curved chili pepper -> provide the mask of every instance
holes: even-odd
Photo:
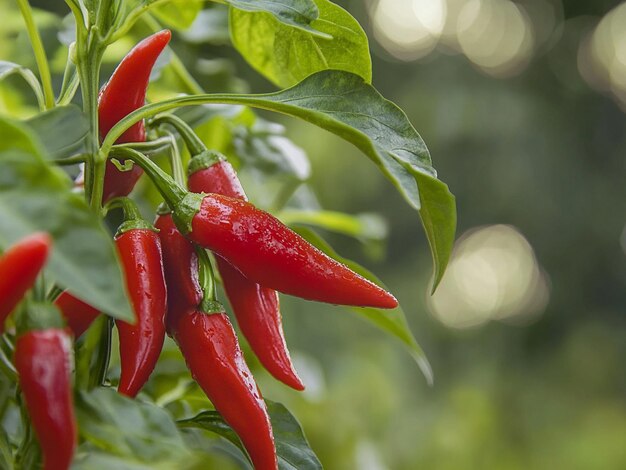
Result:
[[[77,298],[68,291],[63,291],[54,302],[54,306],[58,307],[72,332],[76,338],[80,337],[90,326],[100,313],[99,310]]]
[[[148,37],[137,44],[123,59],[113,73],[109,80],[102,88],[99,95],[98,115],[99,119],[99,130],[101,139],[105,137],[112,127],[128,114],[144,105],[146,92],[148,85],[151,71],[157,59],[171,38],[171,31],[163,30]],[[103,193],[103,203],[114,197],[125,196],[131,192],[142,173],[142,169],[136,165],[129,171],[120,172],[110,160],[106,162],[106,169]],[[145,129],[144,122],[140,121],[124,132],[116,142],[120,143],[145,141]]]
[[[168,293],[167,299],[168,307],[166,318],[166,326],[168,334],[173,335],[178,319],[190,309],[194,309],[201,303],[203,295],[198,276],[198,258],[192,243],[182,235],[174,223],[170,213],[161,213],[156,219],[155,226],[158,230],[162,248],[165,277]]]
[[[152,228],[145,228],[130,221],[125,223],[121,234],[116,235],[115,240],[122,264],[127,288],[136,317],[136,321],[134,325],[118,320],[116,324],[119,331],[120,349],[121,373],[118,391],[133,398],[147,381],[157,362],[165,337],[165,316],[167,308],[167,295],[163,269],[161,248],[158,234]]]
[[[291,360],[283,332],[278,293],[274,290],[260,285],[248,279],[222,257],[216,256],[218,267],[226,294],[232,307],[241,331],[264,367],[276,378],[296,390],[303,390],[304,386],[297,374]],[[231,164],[217,155],[204,153],[195,157],[190,161],[188,186],[191,191],[199,193],[205,192],[222,194],[243,200],[247,200],[244,190]]]
[[[226,314],[222,313],[206,313],[192,310],[180,318],[175,334],[176,340],[194,379],[204,391],[217,410],[238,435],[247,451],[256,470],[274,470],[278,468],[272,429],[265,403],[241,352],[234,330]]]
[[[391,294],[320,251],[271,215],[244,201],[217,194],[208,194],[202,200],[199,212],[192,218],[192,230],[187,236],[193,241],[223,256],[249,279],[269,288],[306,299],[336,304],[385,308],[394,308],[399,304]]]
[[[51,247],[52,239],[48,234],[40,232],[25,237],[8,249],[0,258],[0,333],[4,331],[4,323],[9,314],[15,309],[26,293],[33,285],[38,275],[46,262]]]
[[[42,450],[44,470],[66,470],[70,467],[77,441],[77,430],[73,405],[71,381],[71,338],[64,329],[54,328],[40,330],[31,330],[17,338],[14,359],[16,369],[19,375],[19,382],[33,427]]]

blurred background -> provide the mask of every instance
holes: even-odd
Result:
[[[355,214],[379,214],[387,224],[387,238],[361,243],[340,235],[324,234],[342,255],[356,260],[378,274],[402,303],[412,329],[434,370],[434,386],[429,386],[411,357],[401,347],[345,309],[282,297],[285,332],[297,366],[308,388],[302,395],[286,389],[255,365],[264,396],[285,403],[299,419],[325,468],[370,470],[451,469],[626,469],[626,88],[626,2],[603,0],[337,0],[360,21],[371,41],[375,85],[382,94],[402,107],[429,147],[436,169],[458,199],[457,246],[446,275],[435,296],[428,295],[432,264],[418,216],[370,162],[352,146],[308,124],[285,119],[286,135],[306,152],[311,162],[310,189],[325,208]],[[228,44],[227,32],[216,27],[210,42],[193,28],[173,46],[188,42],[179,54],[205,89],[267,91],[276,89],[251,69]],[[18,35],[19,42],[0,41],[0,57],[14,61],[25,38]],[[0,109],[14,108],[13,82],[0,88]],[[131,40],[111,52],[102,74],[107,76]],[[66,13],[62,2],[39,2],[39,7]],[[17,15],[13,2],[1,1],[4,14]],[[32,67],[32,57],[22,54],[21,62]],[[57,69],[63,65],[64,55],[59,51]]]
[[[428,145],[436,168],[457,198],[459,219],[455,255],[435,296],[428,296],[431,261],[419,220],[386,180],[356,150],[311,126],[289,121],[290,137],[305,148],[313,163],[313,186],[326,207],[349,212],[379,212],[389,221],[387,256],[377,263],[360,256],[354,245],[336,245],[344,255],[354,257],[379,274],[400,299],[416,337],[425,350],[434,371],[434,387],[428,387],[409,356],[365,324],[338,309],[314,305],[285,306],[286,336],[320,378],[320,386],[296,412],[326,468],[385,469],[626,469],[626,109],[626,1],[535,0],[354,0],[340,3],[360,21],[371,40],[375,87],[403,108]]]

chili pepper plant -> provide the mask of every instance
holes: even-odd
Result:
[[[392,183],[421,219],[434,261],[433,291],[443,275],[453,245],[456,217],[454,198],[435,170],[426,146],[403,112],[374,89],[367,36],[347,11],[327,0],[223,0],[212,2],[165,0],[64,0],[31,6],[27,0],[15,0],[24,22],[16,34],[16,50],[28,46],[34,61],[0,61],[0,78],[21,105],[0,115],[0,414],[0,468],[195,468],[318,469],[322,466],[294,415],[262,391],[254,378],[261,367],[296,394],[307,388],[291,358],[282,325],[281,296],[291,296],[348,307],[408,350],[430,381],[431,371],[392,290],[365,268],[339,256],[319,234],[318,229],[363,238],[368,231],[357,216],[320,208],[308,183],[311,171],[304,154],[271,116],[303,120],[353,144]],[[275,88],[270,93],[247,93],[249,87],[233,70],[237,54]]]

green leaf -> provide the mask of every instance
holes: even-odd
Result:
[[[253,68],[280,87],[292,86],[315,72],[331,69],[343,70],[357,74],[370,84],[372,75],[370,54],[367,36],[359,24],[347,11],[327,0],[315,0],[319,10],[319,18],[311,23],[312,27],[329,36],[324,37],[289,27],[268,14],[257,14],[231,9],[230,17],[231,37],[235,47]]]
[[[318,18],[319,12],[314,0],[222,0],[235,9],[253,13],[268,13],[282,23],[315,34],[321,34],[310,26],[311,22]]]
[[[322,469],[321,464],[309,445],[301,427],[297,420],[287,409],[284,405],[266,400],[268,411],[272,425],[280,470],[315,470]],[[183,428],[188,427],[204,429],[215,433],[226,439],[241,449],[245,453],[244,449],[238,437],[217,411],[205,411],[192,418],[178,421],[178,425]]]
[[[80,152],[84,150],[84,141],[89,131],[89,122],[78,106],[73,105],[56,107],[51,110],[39,114],[25,122],[38,137],[47,152],[52,158],[57,159],[68,157]]]
[[[433,384],[433,373],[427,358],[411,332],[404,313],[401,307],[391,310],[384,310],[372,308],[363,308],[349,307],[349,309],[370,322],[375,326],[401,342],[417,363],[429,384]],[[332,258],[346,265],[354,271],[378,285],[383,285],[377,277],[365,268],[354,262],[339,256],[329,244],[312,230],[304,227],[297,227],[293,229],[312,244]]]
[[[420,214],[423,225],[427,235],[434,260],[435,271],[433,277],[431,293],[434,293],[442,278],[450,258],[453,247],[456,228],[456,206],[455,197],[450,192],[447,186],[439,180],[423,173],[415,172],[415,177],[418,182],[421,202]]]
[[[172,0],[168,2],[157,6],[152,9],[152,13],[161,21],[166,25],[176,29],[184,30],[190,27],[202,9],[203,2],[199,0]]]
[[[18,122],[0,118],[0,133],[3,137],[0,141],[0,248],[5,248],[27,235],[36,231],[46,231],[54,238],[52,255],[46,267],[49,278],[100,310],[114,317],[131,321],[134,317],[123,286],[121,273],[111,238],[95,215],[89,209],[83,198],[72,192],[70,181],[61,171],[46,164],[42,156],[43,150],[26,126]]]
[[[76,414],[79,427],[80,436],[92,446],[105,452],[139,463],[151,463],[183,461],[191,456],[175,423],[166,411],[154,405],[122,396],[110,388],[96,388],[89,392],[78,392],[76,403]]]
[[[40,83],[37,78],[31,70],[14,63],[5,61],[0,61],[0,81],[13,74],[20,75],[27,83],[33,91],[37,99],[40,108],[44,108],[45,100]]]

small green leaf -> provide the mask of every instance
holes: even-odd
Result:
[[[227,4],[236,9],[248,12],[257,13],[268,13],[282,23],[315,34],[321,34],[310,26],[311,22],[318,18],[319,12],[314,0],[222,0]]]
[[[362,308],[350,307],[350,310],[363,317],[375,326],[401,342],[417,363],[429,384],[433,384],[433,373],[427,358],[411,332],[404,313],[400,306],[392,310],[384,310],[372,308]],[[346,265],[354,271],[378,285],[384,285],[371,272],[353,261],[343,258],[335,252],[333,248],[323,239],[313,231],[304,227],[297,227],[293,229],[312,244],[332,258]]]
[[[301,427],[297,420],[287,409],[284,405],[266,400],[266,403],[272,426],[280,470],[322,470],[322,465],[310,447]],[[225,423],[218,411],[205,411],[192,418],[178,421],[179,427],[184,428],[188,427],[204,429],[215,433],[226,439],[238,447],[245,454],[244,448],[236,434],[229,425]]]
[[[0,133],[3,137],[0,141],[0,248],[5,248],[27,235],[36,231],[47,231],[54,239],[52,255],[46,267],[49,278],[100,310],[116,318],[131,320],[135,317],[128,302],[114,246],[109,235],[82,198],[72,192],[70,181],[61,171],[46,164],[42,156],[41,146],[24,124],[0,118]]]
[[[40,108],[44,108],[45,100],[40,83],[37,78],[31,70],[14,63],[5,61],[0,61],[0,81],[13,74],[18,74],[24,79],[33,91],[37,99]]]
[[[162,461],[184,461],[190,454],[175,423],[166,411],[154,405],[122,396],[110,388],[96,388],[89,392],[81,392],[77,395],[76,412],[81,437],[94,447],[113,455],[126,458],[139,463],[158,463]]]
[[[319,10],[319,18],[311,23],[312,27],[329,36],[323,37],[290,27],[281,23],[269,14],[258,14],[232,9],[230,15],[231,36],[234,45],[244,58],[260,73],[280,87],[292,86],[315,72],[330,69],[344,70],[361,76],[367,83],[371,82],[371,60],[367,36],[359,24],[347,11],[327,0],[315,0]]]
[[[89,122],[78,106],[72,105],[68,106],[56,107],[51,110],[39,114],[25,122],[38,137],[47,152],[52,158],[57,159],[68,157],[80,152],[84,149],[83,145],[86,137],[89,131]]]

